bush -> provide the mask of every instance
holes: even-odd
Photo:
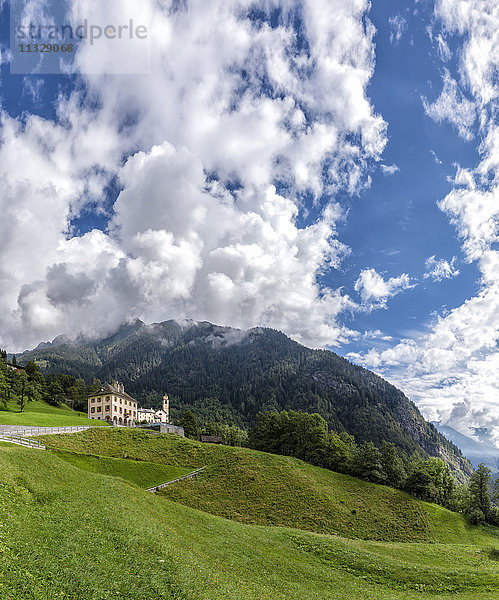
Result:
[[[479,509],[474,509],[470,514],[470,523],[473,525],[477,525],[482,524],[485,522],[486,518],[484,513]]]

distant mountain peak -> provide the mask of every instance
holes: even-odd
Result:
[[[499,449],[489,440],[478,439],[464,434],[460,432],[448,425],[441,425],[440,422],[433,422],[438,431],[455,444],[470,461],[475,469],[482,462],[491,469],[494,474],[499,474]],[[470,429],[475,433],[475,427]]]

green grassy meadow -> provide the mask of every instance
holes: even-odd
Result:
[[[471,527],[459,516],[401,495],[400,506],[389,514],[393,537],[383,514],[396,499],[386,487],[369,485],[292,460],[239,449],[203,445],[171,436],[154,436],[138,431],[116,430],[90,430],[81,434],[50,436],[53,445],[74,452],[92,446],[92,453],[117,457],[113,473],[91,472],[102,459],[72,455],[66,452],[41,451],[0,444],[0,599],[67,600],[121,599],[232,600],[377,600],[430,599],[495,600],[499,593],[499,535],[497,530]],[[129,475],[135,468],[133,458],[167,467],[195,468],[208,463],[210,473],[172,486],[177,492],[152,494],[133,483]],[[345,511],[359,510],[362,502],[369,506],[355,537],[336,534],[344,525]],[[414,529],[395,523],[413,514],[425,519],[424,541],[413,541]],[[240,518],[214,515],[236,493],[233,503],[241,502]],[[274,524],[250,524],[258,518],[249,510],[253,501],[268,508],[264,520],[276,519]],[[211,512],[187,505],[188,490],[193,491],[193,504],[199,504],[204,485]],[[309,531],[316,519],[316,530],[337,527],[328,534]],[[295,505],[276,494],[294,493]],[[227,466],[231,466],[231,476],[222,477]],[[261,483],[273,473],[266,490]],[[220,485],[211,482],[218,472]],[[320,520],[321,511],[330,511]],[[258,464],[263,475],[257,476]]]
[[[191,469],[183,467],[171,466],[149,462],[131,460],[98,456],[93,456],[61,451],[55,451],[55,454],[60,458],[78,468],[88,472],[101,474],[120,478],[146,489],[168,482],[181,477],[192,471]]]
[[[164,497],[177,502],[218,516],[248,524],[259,525],[289,526],[318,533],[382,541],[472,543],[481,539],[480,529],[469,527],[464,517],[436,505],[424,503],[403,492],[309,465],[295,458],[279,456],[246,449],[200,443],[174,435],[154,436],[142,430],[109,430],[94,429],[74,434],[38,437],[46,446],[78,452],[87,452],[90,447],[95,454],[187,467],[191,470],[207,465],[206,470],[196,478],[180,482],[160,492]]]
[[[5,425],[44,427],[97,426],[107,426],[103,421],[88,419],[87,414],[75,411],[72,413],[71,409],[68,405],[52,406],[43,401],[34,401],[26,404],[24,412],[19,412],[19,407],[15,401],[7,402],[6,407],[0,407],[0,424]]]

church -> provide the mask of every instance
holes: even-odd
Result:
[[[139,408],[137,412],[137,421],[140,423],[146,422],[147,423],[169,423],[169,399],[166,394],[163,398],[163,405],[161,409],[157,410],[153,409]]]
[[[145,422],[149,424],[154,423],[161,423],[165,424],[169,423],[169,399],[166,394],[163,398],[163,404],[161,409],[157,410],[152,409],[138,408],[138,402],[128,394],[125,391],[123,383],[116,381],[111,384],[105,384],[98,391],[88,396],[88,418],[99,420],[103,420],[113,425],[120,426],[134,426],[138,423]]]

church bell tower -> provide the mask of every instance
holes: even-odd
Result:
[[[164,395],[163,400],[163,409],[166,414],[166,421],[168,424],[170,420],[169,403],[169,399],[167,395]]]

